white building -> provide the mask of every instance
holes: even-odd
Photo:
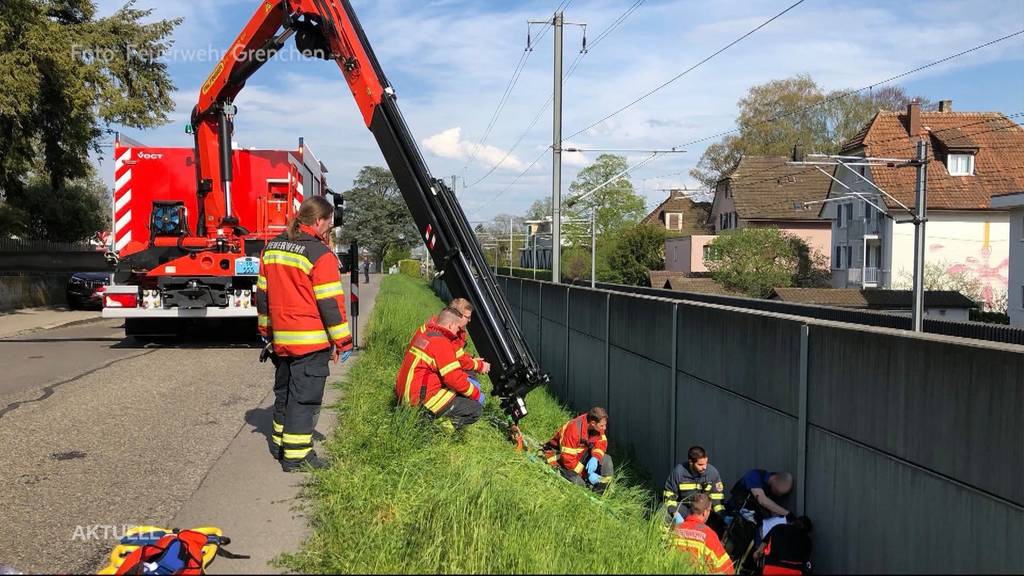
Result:
[[[991,203],[995,207],[1006,208],[1010,209],[1010,257],[1008,303],[1008,312],[1011,324],[1015,326],[1024,326],[1024,192],[994,196]]]
[[[925,252],[926,265],[939,265],[949,275],[966,274],[981,281],[983,305],[991,307],[1007,295],[1010,235],[1008,209],[992,205],[992,196],[1024,190],[1024,167],[1019,150],[1024,150],[1024,130],[999,112],[953,113],[951,101],[942,101],[937,112],[921,112],[918,104],[911,104],[905,113],[879,111],[861,132],[843,147],[842,155],[911,160],[916,157],[916,141],[926,138],[930,161],[927,168],[928,197]],[[832,257],[833,285],[838,288],[910,288],[914,257],[914,224],[903,222],[912,218],[898,203],[914,209],[916,168],[912,166],[877,166],[835,167],[834,177],[855,192],[862,193],[893,218],[888,218],[839,184],[833,183],[820,215],[832,220]],[[882,196],[874,186],[880,187],[900,202]]]

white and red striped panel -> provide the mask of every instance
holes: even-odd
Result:
[[[113,211],[114,231],[114,237],[115,241],[114,248],[115,253],[119,253],[132,239],[131,229],[132,165],[132,148],[125,148],[118,151],[115,162],[114,207]]]

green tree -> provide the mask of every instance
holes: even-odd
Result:
[[[690,175],[712,191],[719,179],[733,169],[742,155],[789,155],[795,144],[802,143],[808,152],[834,153],[868,123],[878,110],[903,110],[913,99],[901,87],[891,86],[867,93],[847,94],[850,90],[837,90],[826,93],[809,75],[799,75],[794,77],[772,81],[752,87],[738,103],[739,113],[737,120],[738,134],[729,135],[707,148]],[[932,107],[929,100],[918,97],[924,109]]]
[[[957,291],[972,300],[981,304],[986,304],[983,294],[984,286],[981,280],[964,267],[954,265],[947,260],[935,262],[925,262],[924,269],[924,290],[933,291]],[[913,270],[902,269],[898,276],[893,288],[909,290],[913,287]]]
[[[534,201],[524,216],[524,220],[540,220],[552,217],[552,201],[550,196],[546,196]]]
[[[645,216],[645,203],[643,198],[636,193],[628,175],[623,174],[588,197],[571,207],[566,207],[564,212],[570,219],[589,221],[591,212],[596,206],[597,233],[602,236],[617,233],[634,225]],[[628,164],[625,157],[611,154],[602,154],[590,165],[581,170],[569,189],[572,196],[586,193],[626,170]],[[589,223],[568,223],[562,228],[576,230],[586,228],[589,236]]]
[[[789,287],[794,285],[794,278],[799,268],[799,256],[793,238],[774,228],[747,228],[723,232],[712,240],[706,265],[715,281],[726,287],[756,298],[767,298],[775,287]]]
[[[607,280],[614,283],[642,286],[650,286],[648,271],[664,269],[664,248],[666,233],[664,228],[652,225],[639,224],[622,232],[618,237],[608,256],[609,276]]]
[[[10,233],[20,228],[31,235],[49,237],[62,236],[77,226],[76,219],[94,220],[96,216],[63,210],[42,221],[29,208],[47,204],[47,198],[32,197],[41,193],[74,198],[66,208],[88,209],[87,203],[77,191],[90,177],[89,152],[101,153],[102,140],[114,124],[145,129],[163,124],[175,106],[171,97],[174,87],[160,58],[170,45],[169,37],[181,19],[145,22],[153,11],[134,9],[132,1],[109,17],[97,18],[93,0],[4,0],[0,5],[0,195],[9,207],[0,233]],[[49,179],[49,187],[37,186],[39,178]],[[54,229],[36,230],[35,225],[50,226]],[[34,222],[23,222],[27,214]]]
[[[98,231],[109,229],[110,223],[111,199],[109,189],[90,169],[88,176],[66,180],[58,190],[53,187],[51,180],[39,174],[34,175],[30,178],[20,207],[24,212],[23,222],[27,229],[34,232],[31,236],[58,242],[73,242],[92,236]]]
[[[391,172],[387,168],[375,166],[364,166],[353,181],[353,187],[344,193],[346,204],[346,221],[342,231],[342,245],[347,244],[354,240],[370,251],[376,261],[383,262],[389,250],[407,250],[419,243],[419,236],[414,222]]]

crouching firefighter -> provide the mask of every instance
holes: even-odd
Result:
[[[562,426],[542,448],[546,461],[568,480],[580,486],[588,486],[596,492],[603,493],[612,479],[614,471],[611,456],[607,454],[608,443],[606,435],[608,416],[607,411],[600,407],[594,407],[588,412],[580,415]]]
[[[479,383],[470,379],[457,357],[457,351],[462,348],[458,333],[468,320],[468,314],[451,307],[446,307],[413,335],[396,378],[395,393],[398,405],[421,406],[433,419],[445,418],[456,428],[467,426],[481,418],[485,397]],[[473,310],[466,301],[469,313]]]
[[[286,232],[268,243],[262,255],[256,302],[261,336],[270,342],[275,369],[275,402],[273,420],[272,448],[285,471],[290,472],[309,466],[316,468],[326,467],[313,450],[312,436],[321,405],[330,361],[346,361],[351,353],[352,339],[345,308],[338,260],[324,239],[333,224],[334,207],[322,197],[311,197],[304,200]]]

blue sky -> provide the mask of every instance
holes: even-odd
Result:
[[[823,0],[808,0],[774,22],[636,106],[570,140],[582,148],[667,148],[735,128],[736,102],[755,84],[807,72],[826,90],[865,86],[1024,28],[1024,0],[896,2],[865,1],[849,6]],[[527,20],[549,19],[559,0],[508,2],[460,0],[354,0],[353,4],[385,72],[399,94],[399,104],[435,177],[459,175],[471,184],[489,171],[517,140],[552,93],[551,33],[536,41],[540,28],[534,27],[535,48],[484,147],[476,147],[526,45]],[[573,134],[685,70],[791,4],[793,0],[728,0],[702,1],[648,0],[587,54],[565,86],[563,136]],[[301,135],[329,168],[332,188],[346,190],[362,165],[385,163],[334,64],[282,56],[258,71],[237,99],[236,140],[244,147],[294,148]],[[184,127],[202,82],[216,63],[209,55],[226,49],[259,4],[253,0],[138,0],[137,7],[154,9],[153,18],[184,17],[167,63],[177,90],[171,125],[148,131],[125,130],[126,135],[151,145],[190,146]],[[1024,112],[1024,39],[1023,35],[900,80],[908,92],[936,100],[953,99],[955,111]],[[499,213],[522,213],[534,200],[551,194],[551,119],[548,110],[501,166],[480,183],[466,190],[459,180],[459,198],[472,220],[486,220]],[[635,186],[651,207],[665,197],[662,188],[697,185],[687,176],[707,143],[688,148],[686,154],[665,155],[631,174]],[[633,0],[570,0],[566,20],[587,23],[590,43],[628,8]],[[564,188],[596,153],[566,154],[563,177]],[[565,67],[574,60],[581,44],[579,29],[565,28]],[[124,0],[97,0],[101,15],[115,11]],[[112,163],[108,158],[99,164],[99,172],[112,182]],[[540,154],[543,159],[509,188],[510,183]]]

